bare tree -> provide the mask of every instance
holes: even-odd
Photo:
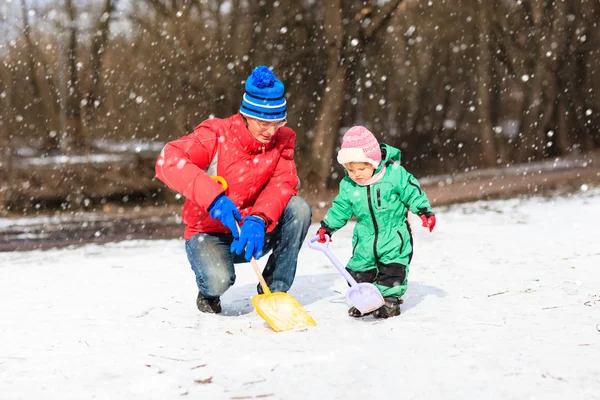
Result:
[[[403,0],[394,0],[387,3],[381,8],[375,7],[362,7],[362,2],[349,4],[342,0],[325,2],[323,12],[324,16],[323,20],[327,59],[326,87],[322,99],[322,103],[316,123],[312,149],[312,154],[315,160],[313,164],[313,181],[318,191],[326,188],[331,173],[332,159],[340,127],[340,117],[342,112],[348,79],[355,73],[357,64],[366,42],[382,28],[389,20],[392,14],[396,12]],[[343,21],[345,17],[347,22]]]
[[[81,103],[82,97],[80,90],[80,82],[78,74],[77,62],[78,48],[77,42],[78,34],[76,10],[72,0],[65,0],[65,8],[67,19],[67,68],[66,92],[62,95],[67,97],[64,106],[65,120],[65,136],[61,143],[64,153],[72,153],[80,151],[87,152],[88,148],[90,144],[84,134],[83,128]]]
[[[312,144],[311,153],[316,160],[312,181],[317,184],[317,188],[325,188],[330,175],[331,157],[336,142],[340,124],[339,120],[344,99],[346,80],[346,70],[344,54],[346,43],[342,21],[342,0],[331,1],[326,2],[324,12],[324,33],[327,45],[326,49],[327,59],[327,80],[322,100],[322,106],[316,122],[315,133]]]
[[[493,123],[491,119],[491,96],[490,92],[492,88],[491,75],[492,71],[491,64],[490,46],[491,32],[489,13],[489,5],[483,0],[477,0],[478,34],[478,58],[476,80],[478,101],[479,129],[481,134],[482,156],[484,165],[488,167],[495,167],[498,156],[493,127]]]
[[[532,22],[530,36],[533,40],[530,61],[531,68],[528,74],[521,76],[524,83],[525,94],[524,107],[521,122],[521,128],[518,158],[522,161],[540,159],[544,153],[545,143],[545,137],[541,123],[541,112],[543,108],[543,88],[546,75],[545,54],[551,49],[552,1],[525,3],[526,18]]]
[[[94,110],[101,104],[99,93],[100,89],[103,66],[103,57],[106,51],[110,30],[110,25],[113,18],[113,15],[117,2],[116,0],[105,0],[103,9],[98,21],[95,31],[92,34],[92,42],[90,54],[90,63],[89,67],[91,78],[90,86],[86,96],[86,122],[89,127],[95,114]]]
[[[521,115],[521,129],[517,151],[514,158],[519,161],[538,159],[548,155],[553,148],[556,154],[564,154],[575,149],[589,149],[595,146],[593,138],[595,130],[589,116],[585,116],[586,110],[594,107],[594,100],[588,96],[594,92],[587,74],[595,63],[586,61],[598,46],[597,41],[587,39],[598,35],[597,22],[599,5],[585,0],[569,0],[561,1],[545,0],[514,3],[506,14],[509,18],[502,18],[505,9],[498,14],[504,35],[501,51],[506,55],[502,58],[522,87],[523,99]],[[556,134],[555,138],[547,137],[546,132]]]
[[[579,151],[589,151],[599,143],[598,126],[600,120],[597,115],[599,106],[596,96],[597,82],[593,74],[598,71],[597,63],[600,47],[600,34],[597,24],[600,14],[600,3],[583,0],[572,0],[568,5],[566,11],[564,7],[559,8],[565,14],[556,17],[566,19],[565,42],[566,50],[558,73],[559,81],[559,100],[564,102],[566,110],[566,120],[570,122],[569,126],[572,143],[571,149]]]
[[[38,69],[38,65],[46,64],[44,60],[40,60],[37,49],[31,36],[31,28],[28,13],[28,8],[26,0],[21,0],[20,6],[23,24],[22,34],[26,44],[26,52],[28,68],[28,80],[32,89],[33,99],[32,98],[33,106],[37,111],[36,120],[40,126],[42,134],[42,150],[46,153],[51,153],[57,151],[59,147],[58,137],[56,128],[53,124],[55,120],[52,104],[48,102],[48,96],[44,100],[42,93],[42,85],[39,80]]]
[[[11,178],[13,173],[12,162],[12,150],[14,130],[13,123],[15,116],[11,111],[13,108],[12,103],[14,82],[14,78],[12,72],[0,63],[0,142],[2,145],[0,148],[0,208],[4,208],[4,205],[10,200],[13,188]]]
[[[597,148],[600,144],[600,63],[600,3],[594,0],[464,0],[457,2],[346,0],[319,1],[209,0],[146,0],[125,3],[124,30],[114,30],[119,1],[78,2],[66,0],[57,7],[46,2],[36,2],[33,14],[30,1],[22,0],[10,27],[18,29],[0,53],[2,80],[0,87],[0,139],[3,149],[24,145],[48,151],[59,147],[67,153],[85,152],[96,139],[165,141],[185,134],[209,116],[224,117],[238,111],[244,82],[253,67],[262,64],[271,67],[285,83],[290,125],[297,131],[297,161],[303,182],[318,192],[337,179],[340,166],[333,162],[342,127],[363,123],[370,128],[385,142],[403,149],[403,160],[416,173],[451,172],[455,170],[537,159]],[[59,186],[78,196],[86,180],[64,175]],[[500,127],[517,126],[520,122],[520,133],[501,132]],[[84,11],[92,18],[88,28],[82,25]]]

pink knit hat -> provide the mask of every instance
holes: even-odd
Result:
[[[363,162],[372,164],[376,169],[382,160],[382,156],[379,143],[373,134],[366,128],[362,126],[354,126],[347,131],[344,135],[340,151],[338,153],[337,159],[340,164],[346,164],[352,162]]]

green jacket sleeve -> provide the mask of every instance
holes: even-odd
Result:
[[[333,201],[332,206],[328,211],[323,221],[324,224],[334,232],[345,226],[348,221],[353,215],[352,208],[346,190],[343,190],[343,181],[340,185],[340,191]]]
[[[425,192],[420,188],[419,181],[403,167],[400,166],[400,197],[403,203],[407,205],[412,213],[420,215],[432,213],[432,209]]]

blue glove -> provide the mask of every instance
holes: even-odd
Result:
[[[208,208],[210,215],[213,219],[217,219],[226,227],[231,230],[232,234],[235,239],[238,239],[239,237],[236,221],[241,221],[241,214],[231,199],[221,193]]]
[[[262,256],[265,234],[265,221],[259,217],[253,216],[245,216],[243,226],[242,224],[239,239],[235,239],[232,243],[230,248],[231,252],[235,252],[237,254],[241,254],[246,249],[244,257],[249,262],[253,256],[256,260]]]

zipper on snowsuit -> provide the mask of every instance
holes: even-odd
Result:
[[[369,209],[372,219],[374,227],[374,232],[373,249],[376,266],[378,263],[378,258],[377,252],[378,230],[378,226],[373,208],[373,200],[371,194],[371,185],[367,186],[367,196]]]

